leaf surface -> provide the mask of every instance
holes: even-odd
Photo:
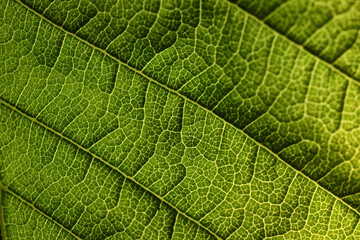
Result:
[[[295,21],[283,19],[282,11],[291,12],[298,1],[290,1],[281,5],[274,1],[265,6],[261,1],[254,1],[258,8],[244,2],[236,4],[225,1],[92,1],[10,1],[1,2],[0,85],[1,103],[0,126],[1,230],[2,238],[67,239],[321,239],[356,239],[360,234],[359,216],[360,204],[359,146],[360,140],[360,88],[356,71],[350,71],[357,63],[356,44],[346,45],[354,36],[340,28],[336,34],[344,32],[345,48],[336,41],[324,45],[314,43],[329,30],[318,18],[322,16],[309,5],[310,12],[314,12],[314,27],[319,36],[310,31],[298,36],[302,26],[295,24],[293,31],[272,22]],[[360,7],[350,0],[342,7],[334,1],[331,6],[339,6],[339,14],[358,32],[358,17],[351,17]],[[293,18],[307,21],[303,15]]]
[[[278,32],[284,35],[316,56],[329,63],[352,78],[360,80],[359,56],[360,48],[360,38],[358,37],[360,25],[360,2],[355,0],[349,0],[345,1],[337,0],[328,1],[316,0],[307,0],[303,1],[293,0],[276,0],[268,1],[265,5],[262,0],[257,0],[253,1],[247,0],[230,0],[239,6],[255,16],[260,20]]]

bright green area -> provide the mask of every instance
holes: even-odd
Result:
[[[337,71],[338,54],[345,51],[334,42],[330,52],[309,49],[310,53],[300,47],[301,38],[277,28],[285,18],[273,26],[270,20],[285,17],[278,12],[298,1],[289,1],[271,12],[279,3],[270,0],[268,6],[262,1],[254,1],[260,8],[255,11],[250,4],[239,3],[239,7],[224,0],[210,1],[105,1],[32,1],[20,3],[9,0],[0,3],[0,103],[0,126],[1,234],[6,239],[220,239],[356,239],[360,237],[360,85],[355,74]],[[344,14],[359,32],[358,17],[351,17],[359,5],[350,1]],[[318,40],[305,30],[303,36],[309,44]],[[356,49],[348,48],[346,54],[356,55]],[[326,32],[319,22],[317,33]],[[293,42],[280,34],[299,40]],[[272,28],[258,20],[263,18]],[[350,39],[345,30],[337,29]],[[242,9],[259,17],[254,18]]]

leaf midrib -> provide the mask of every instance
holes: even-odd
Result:
[[[120,64],[124,66],[157,85],[161,86],[168,91],[173,93],[179,96],[185,100],[212,114],[225,123],[228,124],[250,139],[259,146],[269,152],[286,165],[325,191],[360,216],[359,211],[354,208],[330,191],[322,186],[317,182],[298,170],[282,159],[270,149],[231,123],[222,118],[210,110],[191,99],[161,83],[145,74],[141,71],[120,60],[106,51],[98,47],[84,39],[73,33],[56,24],[52,20],[48,19],[19,0],[14,0],[16,2],[42,19],[48,22],[55,27],[63,31],[67,34],[88,45],[104,54]],[[149,189],[130,176],[129,176],[117,168],[79,144],[36,119],[4,100],[0,97],[0,102],[19,113],[25,117],[56,134],[57,135],[81,149],[90,154],[95,158],[99,160],[106,165],[110,167],[141,187],[146,191],[157,197],[157,198],[170,206],[179,213],[195,223],[219,239],[220,237],[195,219],[185,213],[184,213],[168,202],[160,196]],[[286,38],[295,46],[306,52],[310,53],[313,57],[327,65],[328,67],[337,72],[347,80],[352,82],[360,86],[360,83],[333,65],[312,53],[284,35],[278,32],[252,14],[244,10],[234,3],[229,3],[235,6],[250,17],[254,18],[266,27],[271,29],[274,33]]]

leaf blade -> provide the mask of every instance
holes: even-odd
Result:
[[[152,154],[156,152],[156,155],[168,154],[169,150],[166,150],[167,144],[173,144],[179,141],[179,132],[180,134],[180,138],[185,138],[180,141],[184,141],[184,145],[188,148],[195,148],[191,150],[186,149],[184,152],[190,156],[198,154],[198,152],[202,152],[207,160],[212,160],[217,159],[222,150],[221,147],[223,143],[223,133],[229,134],[228,131],[234,132],[234,130],[225,130],[225,125],[229,125],[221,119],[215,117],[204,107],[186,97],[179,98],[180,94],[164,85],[160,84],[162,87],[158,87],[159,84],[153,84],[154,80],[149,79],[145,76],[135,69],[136,75],[124,67],[117,67],[108,60],[100,55],[104,51],[89,50],[87,46],[79,45],[78,41],[67,36],[63,39],[68,42],[64,45],[62,43],[60,53],[55,64],[49,66],[59,67],[56,64],[64,62],[62,59],[67,55],[73,56],[79,54],[80,63],[75,68],[86,71],[89,69],[96,69],[92,66],[98,65],[100,61],[102,64],[109,65],[109,72],[114,73],[115,71],[115,78],[124,79],[125,83],[122,87],[126,86],[131,82],[136,82],[135,86],[143,86],[134,90],[131,88],[124,88],[128,91],[118,92],[113,92],[120,86],[112,85],[107,85],[103,88],[99,87],[99,90],[96,94],[90,93],[89,100],[96,95],[94,102],[84,100],[79,106],[82,104],[92,107],[97,102],[109,101],[110,102],[115,100],[105,94],[111,94],[118,96],[122,96],[129,92],[127,96],[137,104],[137,108],[144,109],[139,111],[133,116],[129,118],[140,122],[132,126],[139,127],[141,122],[142,128],[140,129],[147,128],[146,132],[152,130],[156,133],[151,134],[145,138],[145,142],[141,132],[140,133],[139,137],[135,137],[138,144],[137,146],[144,146],[144,143],[154,141],[147,137],[155,136],[158,136],[156,142],[160,142],[163,146],[151,150],[151,148],[148,153],[145,149],[146,154],[149,154],[148,158],[145,162],[141,162],[137,167],[126,168],[131,163],[123,164],[124,169],[132,175],[140,171],[144,171],[144,174],[134,175],[146,182],[147,175],[152,173],[156,169],[156,164],[163,162],[160,158],[154,159]],[[124,123],[126,127],[126,122],[128,118],[123,119],[122,122],[115,123],[108,129],[102,129],[100,133],[100,140],[96,138],[92,138],[87,142],[87,134],[76,135],[76,133],[67,129],[76,129],[80,126],[72,125],[76,121],[85,116],[80,122],[84,122],[83,119],[91,119],[91,116],[85,114],[88,107],[77,109],[81,111],[75,114],[63,123],[61,120],[66,119],[66,115],[60,118],[60,122],[51,123],[51,118],[48,118],[51,112],[42,111],[40,112],[30,113],[38,116],[43,121],[52,124],[52,126],[57,127],[59,131],[69,136],[70,136],[85,145],[85,149],[89,147],[95,150],[98,146],[98,151],[102,151],[109,143],[101,147],[102,142],[105,142],[101,138],[109,140],[109,136],[113,136],[115,132],[111,129],[116,129]],[[60,79],[62,74],[67,76],[63,82],[63,85],[66,85],[77,79],[70,75],[73,67],[66,67],[66,65],[62,65],[60,69],[58,68],[58,73],[51,72],[51,78]],[[207,218],[206,212],[209,211],[201,209],[196,210],[196,208],[192,209],[186,206],[186,201],[182,205],[180,202],[179,206],[187,208],[186,210],[191,212],[191,214],[197,218],[199,218],[203,215]],[[164,184],[157,185],[157,181],[162,181],[162,178],[158,178],[156,182],[154,179],[146,183],[158,190],[160,195],[161,195],[169,191],[169,189],[163,191],[161,188]],[[224,229],[217,229],[221,232],[222,236],[228,236],[233,230],[229,230],[225,225]],[[106,115],[104,119],[108,121],[114,116],[121,116],[125,112],[116,112],[112,115]],[[66,54],[63,53],[68,45],[74,46],[74,49],[81,49],[73,52],[67,50]],[[175,167],[175,171],[170,170],[170,175],[174,177],[181,170],[181,166],[180,169]],[[161,121],[157,120],[158,121],[152,120],[157,118],[157,109],[162,109],[161,117]],[[210,221],[205,219],[204,222],[213,228],[218,228],[218,226]],[[173,139],[174,142],[170,143],[164,142],[161,138],[165,139],[169,137]],[[172,158],[176,161],[177,156],[176,155],[177,152],[182,152],[181,147],[176,150],[175,154]],[[274,234],[271,226],[269,230],[264,230],[266,236],[267,232]],[[178,180],[176,180],[179,177],[175,177],[175,180],[170,180],[171,183],[176,185]],[[173,201],[176,201],[176,194],[175,197],[169,194],[169,198]],[[196,121],[188,117],[184,117],[185,115],[190,116],[196,116]],[[161,129],[167,129],[171,131],[167,132],[162,137],[163,131]],[[223,203],[222,201],[217,200],[213,196],[211,201]],[[144,93],[144,96],[139,98],[135,93]],[[105,71],[103,76],[111,76]],[[87,84],[94,84],[94,82],[88,83],[84,82],[84,87]],[[213,175],[211,168],[209,168],[210,176]],[[74,105],[69,108],[74,109],[78,107]],[[204,134],[198,130],[205,129]],[[196,126],[196,122],[200,122],[202,124]],[[107,158],[111,161],[111,153]],[[264,233],[257,233],[255,231],[254,235],[258,234],[262,235]],[[26,109],[26,103],[21,107]],[[58,112],[54,116],[64,113]],[[86,130],[87,132],[92,134],[94,132]],[[28,108],[25,111],[34,111]],[[62,104],[66,106],[66,102],[62,102]],[[199,146],[200,151],[195,149]],[[172,135],[171,130],[176,133]],[[180,176],[180,183],[183,181]],[[141,119],[136,119],[139,115]],[[211,209],[211,206],[207,206],[207,208]],[[21,92],[20,95],[26,96],[27,94],[23,95]],[[182,115],[184,111],[187,114]],[[83,135],[83,138],[78,138],[82,135]],[[149,82],[144,81],[146,78]],[[80,93],[84,96],[87,94]],[[18,98],[17,102],[21,103]],[[141,111],[143,111],[143,115],[142,117]],[[147,121],[147,125],[143,123]],[[147,172],[143,170],[147,168]],[[69,90],[64,91],[69,93]],[[51,106],[46,104],[46,107]],[[43,119],[40,115],[43,114]],[[101,125],[101,128],[106,125]],[[247,144],[239,144],[242,145],[249,145]],[[189,167],[184,168],[189,170]],[[170,188],[170,193],[173,191]],[[213,218],[214,217],[213,213],[211,213]],[[242,130],[241,132],[240,136],[242,136]],[[236,190],[241,192],[243,190]],[[85,63],[86,63],[86,67],[84,68]],[[197,140],[198,137],[201,141]],[[214,72],[216,74],[216,68]],[[98,80],[98,83],[102,81]],[[156,127],[160,125],[160,128]],[[119,135],[119,132],[115,133]],[[241,140],[244,137],[240,137]],[[211,139],[217,139],[214,141]],[[243,150],[237,150],[241,152]],[[112,161],[116,161],[116,159],[112,160]],[[206,174],[202,175],[206,177]]]
[[[209,1],[203,1],[201,6],[196,0],[193,5],[199,9],[193,13],[189,23],[194,29],[178,29],[180,40],[169,47],[164,43],[165,50],[156,55],[149,53],[151,60],[145,61],[142,56],[145,47],[141,47],[136,56],[127,56],[127,50],[121,46],[133,38],[120,38],[127,32],[123,32],[118,36],[114,36],[111,44],[91,42],[90,46],[99,45],[96,49],[117,61],[123,62],[128,67],[150,81],[154,80],[170,91],[172,90],[212,111],[250,136],[299,170],[320,183],[324,187],[346,201],[355,208],[358,208],[358,200],[345,196],[354,196],[360,189],[357,178],[350,173],[352,168],[358,176],[358,170],[353,168],[347,161],[356,162],[358,158],[356,146],[360,144],[358,136],[359,103],[358,94],[360,87],[356,81],[346,76],[327,63],[311,55],[279,36],[265,25],[239,11],[237,6],[229,6],[226,2],[220,1],[215,5]],[[206,45],[181,39],[182,34],[205,40],[208,24],[206,16],[214,19],[218,25],[223,24],[230,36],[215,37],[214,44],[220,45],[215,50],[210,44],[208,53],[202,50]],[[167,16],[167,10],[162,10],[161,4],[155,4],[151,11],[158,12],[154,18],[146,12],[144,17],[151,19],[150,23],[143,23],[135,18],[132,24],[152,24],[154,29],[161,28],[157,25],[162,13]],[[349,142],[350,150],[337,147],[339,141]],[[84,29],[83,37],[88,44],[88,37],[94,33]],[[185,49],[185,55],[189,58],[179,62],[181,49]],[[179,64],[186,69],[180,76],[175,70]],[[60,7],[53,4],[44,14],[51,19],[51,7]],[[187,45],[195,47],[195,55],[191,55],[192,51],[182,47]],[[354,93],[350,98],[344,99],[348,88]],[[229,56],[231,60],[227,66],[223,63],[224,56]],[[167,73],[161,69],[168,66],[177,66]],[[186,4],[180,7],[186,14],[190,7]],[[71,30],[71,21],[62,24]],[[344,183],[342,188],[331,179]],[[269,51],[273,47],[276,53],[270,56]],[[85,29],[91,28],[91,21],[84,26]],[[226,49],[227,44],[234,45],[232,50]],[[177,6],[168,3],[164,5],[169,8]],[[96,16],[92,21],[101,21]],[[78,35],[69,33],[79,40]],[[200,9],[208,9],[200,14]],[[140,12],[142,8],[135,4]],[[347,121],[342,121],[344,114]],[[345,111],[350,109],[356,113]],[[174,60],[173,55],[179,55]],[[226,66],[223,71],[220,66]],[[215,61],[214,55],[219,56]],[[136,61],[142,58],[143,62]],[[309,126],[315,130],[310,131]],[[243,66],[248,66],[244,71]],[[252,56],[254,49],[256,53]]]

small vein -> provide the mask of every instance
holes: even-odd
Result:
[[[176,223],[178,216],[178,212],[175,216],[174,222],[172,227],[171,230],[171,234],[169,239],[172,240],[174,235]]]
[[[266,21],[267,21],[268,17],[269,18],[280,9],[281,9],[289,2],[290,2],[289,0],[285,0],[285,1],[280,3],[280,4],[276,6],[272,9],[271,8],[271,12],[267,13],[267,15],[263,17],[263,19],[261,20]]]

